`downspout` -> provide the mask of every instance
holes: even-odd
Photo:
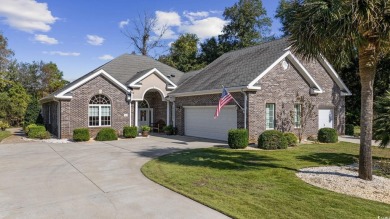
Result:
[[[244,111],[243,109],[244,113],[244,129],[247,129],[247,96],[246,91],[245,93],[242,89],[241,93],[242,92],[244,96]]]

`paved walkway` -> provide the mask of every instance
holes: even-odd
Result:
[[[361,138],[352,136],[348,136],[344,135],[346,136],[340,136],[339,135],[338,140],[341,141],[353,143],[360,144],[360,139]],[[374,142],[376,141],[372,140],[372,145],[375,146],[379,146],[379,142]]]
[[[109,142],[95,142],[60,144],[33,142],[28,142],[20,144],[0,144],[0,218],[8,217],[13,218],[226,218],[226,216],[192,200],[176,193],[157,184],[144,177],[140,170],[143,164],[155,157],[185,149],[200,148],[220,145],[223,143],[217,142],[203,141],[202,139],[182,137],[178,136],[171,138],[160,136],[141,139],[120,140]]]
[[[8,144],[21,143],[25,143],[26,141],[21,138],[26,136],[22,128],[8,128],[7,130],[8,132],[9,130],[12,135],[4,139],[0,142],[0,144]]]

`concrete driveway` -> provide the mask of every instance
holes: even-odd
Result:
[[[121,140],[109,142],[98,142],[59,144],[32,142],[16,144],[0,144],[0,217],[19,218],[224,218],[227,217],[207,207],[163,187],[144,177],[140,170],[141,166],[152,158],[183,149],[209,147],[222,144],[218,142],[202,141],[201,139],[176,136],[172,138],[150,136],[144,139]]]

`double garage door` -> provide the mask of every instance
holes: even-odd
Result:
[[[228,134],[228,130],[233,128],[237,128],[237,111],[236,106],[226,106],[222,109],[218,118],[214,120],[214,114],[217,106],[200,106],[198,107],[184,107],[185,111],[184,119],[185,127],[185,135],[190,136],[205,138],[227,141]]]

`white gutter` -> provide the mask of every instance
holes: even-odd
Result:
[[[168,96],[175,97],[195,96],[197,95],[220,94],[222,89],[214,89],[212,90],[208,90],[198,91],[188,92],[178,93],[168,94]],[[231,93],[233,92],[250,91],[256,91],[260,90],[260,87],[241,86],[239,87],[229,87],[225,88]]]
[[[242,91],[242,92],[244,95],[244,129],[247,129],[247,96],[246,92]]]

